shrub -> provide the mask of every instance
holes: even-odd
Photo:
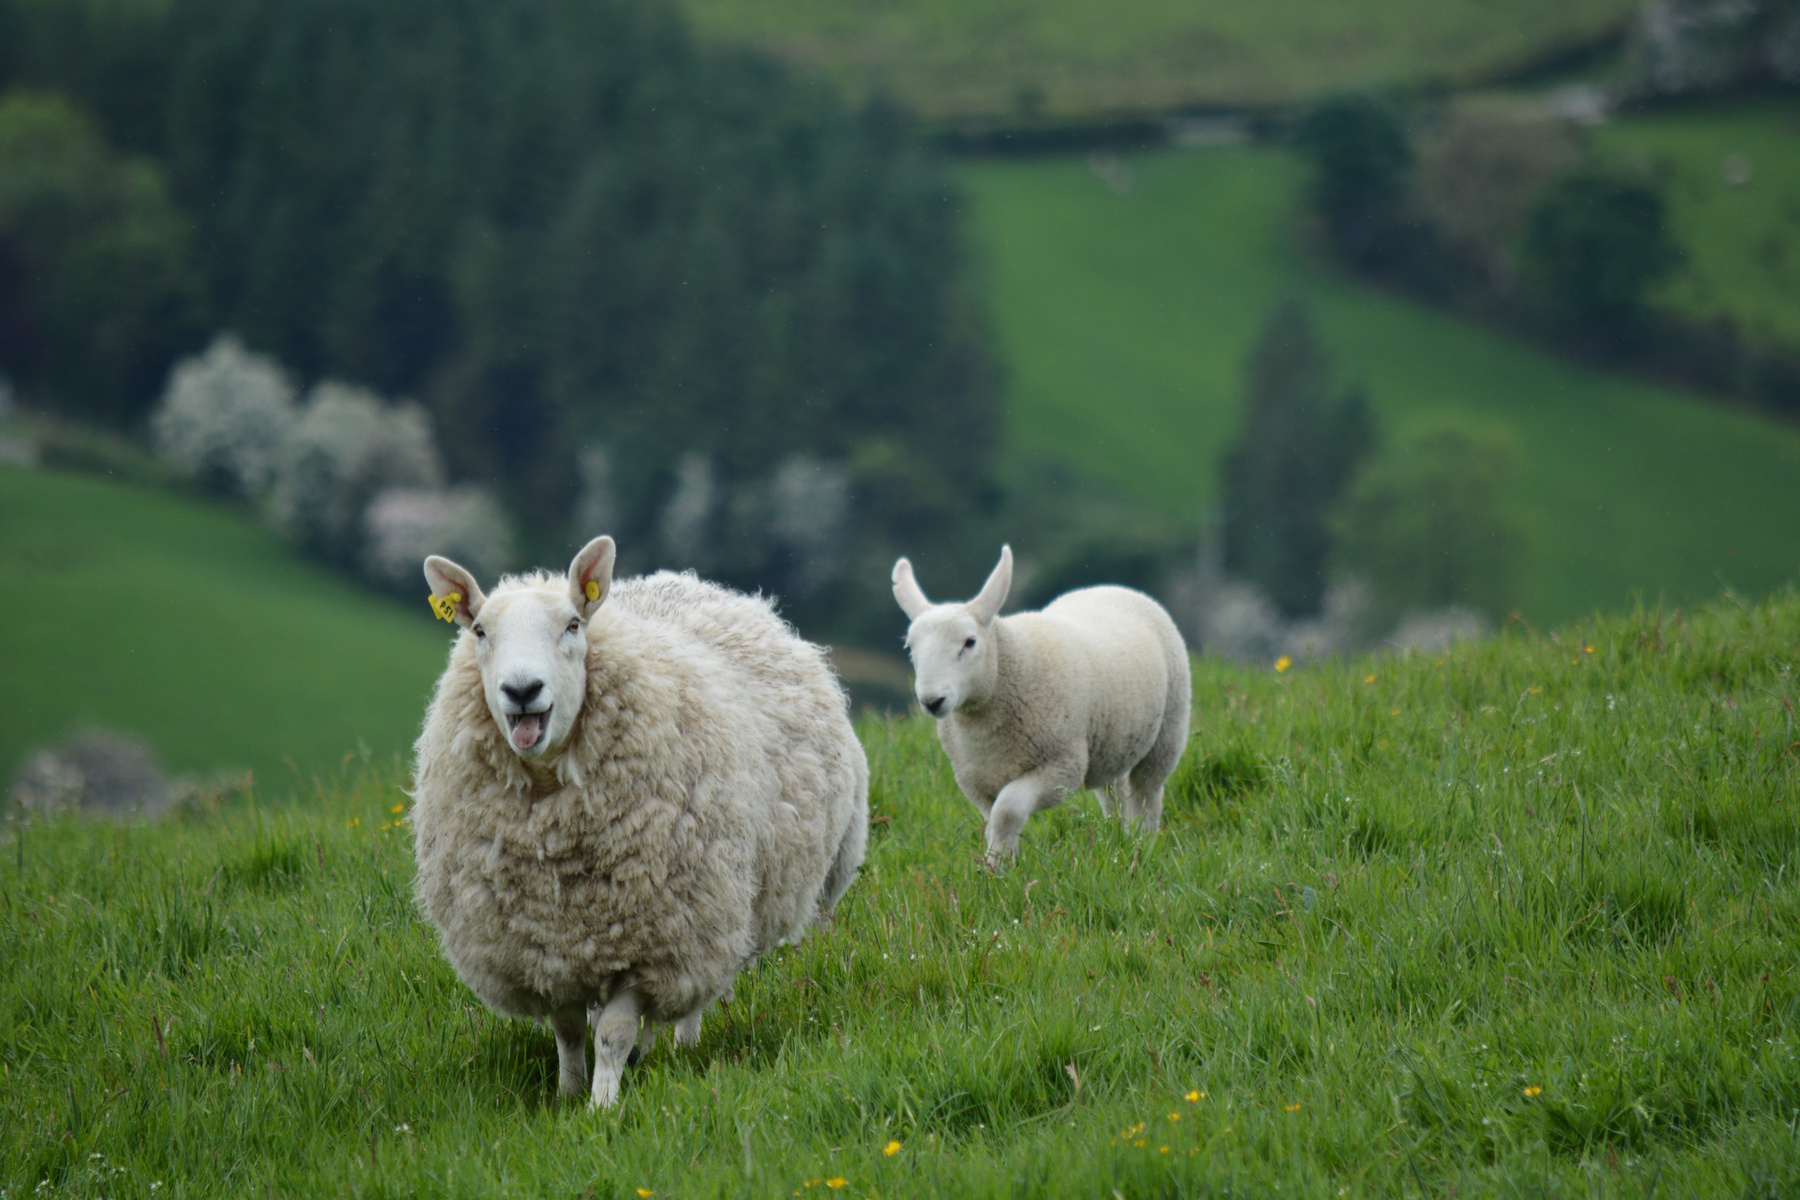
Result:
[[[1392,239],[1397,210],[1413,160],[1405,116],[1394,104],[1367,94],[1346,94],[1323,98],[1300,113],[1290,132],[1290,140],[1313,164],[1312,200],[1336,248],[1355,261],[1382,254]]]
[[[1597,167],[1587,167],[1566,175],[1543,195],[1531,212],[1522,251],[1523,265],[1544,291],[1552,307],[1561,314],[1587,324],[1617,324],[1637,318],[1649,288],[1670,274],[1681,260],[1680,251],[1668,231],[1665,202],[1660,192],[1640,179]]]
[[[1404,610],[1466,606],[1500,618],[1517,604],[1527,543],[1507,495],[1517,471],[1517,454],[1507,435],[1444,420],[1418,431],[1368,464],[1356,479],[1335,522],[1339,569],[1368,579],[1376,590],[1378,605],[1391,614]]]
[[[233,334],[220,334],[201,356],[180,360],[173,369],[161,403],[151,419],[157,454],[178,474],[211,490],[248,498],[259,496],[272,479],[281,449],[295,419],[295,388],[284,371],[271,359],[249,352]]]
[[[366,509],[378,493],[395,487],[436,489],[443,483],[443,469],[425,412],[413,404],[388,405],[368,389],[327,381],[315,386],[284,448],[275,487],[273,516],[278,527],[300,546],[342,566],[358,567],[362,556]]]
[[[390,488],[375,495],[364,515],[362,569],[372,580],[404,590],[419,584],[421,565],[426,556],[436,553],[456,560],[485,578],[493,578],[514,565],[513,538],[506,514],[492,494],[476,486],[446,489]]]

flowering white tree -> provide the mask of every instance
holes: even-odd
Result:
[[[213,490],[253,499],[262,493],[273,476],[283,443],[295,421],[295,387],[275,360],[248,351],[234,334],[221,333],[202,355],[181,359],[172,370],[167,387],[151,421],[157,454],[181,476]]]
[[[445,489],[391,488],[377,494],[365,512],[362,566],[367,575],[381,583],[402,587],[419,582],[421,563],[430,554],[444,555],[472,569],[480,577],[492,579],[514,563],[512,532],[503,508],[488,491],[474,486]]]
[[[364,514],[377,494],[391,488],[438,489],[445,474],[425,412],[414,403],[388,404],[368,389],[327,381],[315,386],[283,449],[275,485],[273,515],[278,527],[298,544],[342,565],[359,565],[365,529]]]

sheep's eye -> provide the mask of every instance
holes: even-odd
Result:
[[[477,625],[472,627],[472,632],[480,639],[485,640],[486,636],[485,631],[481,626]]]
[[[579,620],[572,620],[567,628],[567,632],[572,634],[578,632],[580,628],[580,624]]]
[[[976,637],[970,636],[964,641],[962,649],[966,650],[972,649],[976,644]]]

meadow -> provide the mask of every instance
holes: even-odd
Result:
[[[1731,587],[1753,596],[1781,586],[1800,572],[1800,510],[1791,502],[1800,473],[1800,430],[1694,396],[1590,370],[1477,325],[1350,280],[1307,251],[1295,231],[1304,169],[1280,149],[1239,147],[1122,155],[1126,191],[1104,184],[1081,156],[971,161],[960,169],[1008,377],[1009,437],[1013,454],[1047,454],[1075,463],[1168,513],[1196,523],[1215,495],[1215,464],[1235,430],[1244,361],[1263,321],[1285,293],[1303,295],[1316,313],[1340,382],[1365,384],[1390,437],[1424,418],[1447,413],[1508,431],[1521,452],[1518,500],[1535,544],[1536,567],[1525,589],[1524,614],[1544,624],[1628,604],[1633,592],[1682,604]]]
[[[1377,658],[1276,672],[1198,665],[1196,729],[1159,837],[1128,837],[1083,796],[1032,820],[1013,869],[993,876],[976,861],[980,831],[923,719],[864,719],[876,820],[867,867],[831,924],[748,973],[692,1049],[664,1044],[628,1075],[619,1108],[600,1115],[554,1098],[554,1043],[545,1029],[488,1015],[455,980],[413,907],[406,798],[393,774],[356,764],[302,792],[273,788],[146,827],[57,821],[10,828],[0,853],[0,1196],[243,1195],[707,1197],[1098,1196],[1793,1196],[1800,1187],[1800,973],[1795,954],[1800,868],[1800,595],[1753,605],[1727,600],[1697,612],[1643,610],[1539,633],[1518,628],[1440,657]]]
[[[350,756],[391,760],[410,743],[449,645],[446,628],[433,622],[421,596],[416,606],[370,593],[329,570],[299,560],[279,538],[235,507],[95,477],[0,466],[0,589],[9,599],[6,629],[0,636],[0,678],[7,682],[0,708],[0,783],[9,783],[26,752],[90,724],[140,736],[154,745],[169,770],[207,775],[232,768],[287,787]]]
[[[1729,319],[1754,341],[1800,347],[1800,166],[1800,101],[1783,97],[1745,104],[1693,105],[1643,113],[1595,129],[1594,140],[1603,153],[1658,180],[1669,202],[1672,231],[1687,253],[1684,265],[1656,294],[1656,303],[1702,321]]]
[[[1465,0],[1397,4],[1357,0],[1281,0],[1260,4],[1144,0],[1101,6],[1074,0],[892,0],[875,6],[826,0],[679,0],[701,35],[751,44],[822,72],[857,94],[886,91],[942,124],[987,120],[1013,124],[1073,122],[1157,113],[1184,106],[1268,106],[1343,88],[1467,84],[1544,61],[1620,30],[1637,7],[1631,0],[1518,0],[1503,6]]]

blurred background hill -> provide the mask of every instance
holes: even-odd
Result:
[[[1447,4],[1079,5],[602,0],[0,0],[0,574],[33,614],[0,633],[0,677],[42,681],[0,702],[0,778],[40,748],[91,725],[141,736],[172,771],[307,772],[405,747],[447,640],[420,605],[419,558],[448,551],[484,573],[563,561],[595,531],[619,536],[624,570],[684,567],[773,595],[807,634],[834,643],[860,701],[906,703],[887,567],[908,552],[933,596],[976,588],[1003,539],[1019,552],[1018,606],[1101,580],[1139,585],[1165,599],[1200,650],[1255,662],[1409,645],[1622,606],[1778,590],[1800,572],[1800,4],[1785,0]]]

